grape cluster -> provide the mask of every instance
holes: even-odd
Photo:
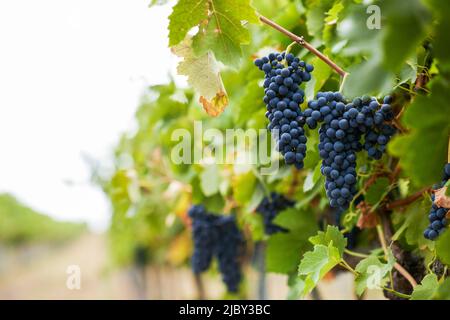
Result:
[[[263,99],[267,108],[266,116],[269,120],[268,128],[274,136],[277,142],[276,148],[283,156],[287,164],[293,164],[297,169],[301,169],[304,165],[303,161],[306,154],[306,141],[307,141],[303,127],[305,123],[299,106],[304,100],[304,91],[299,87],[301,83],[309,81],[314,67],[308,64],[291,54],[281,53],[272,53],[265,57],[255,60],[255,65],[265,73],[264,89],[265,95]]]
[[[429,220],[430,224],[424,232],[424,237],[430,240],[434,240],[441,234],[445,231],[448,222],[446,216],[449,210],[450,209],[444,208],[440,208],[434,203],[436,195],[432,194],[431,198],[433,202],[429,216]],[[444,173],[442,182],[440,184],[433,186],[434,191],[435,190],[443,187],[450,178],[450,163],[447,163],[444,168]]]
[[[218,229],[219,240],[217,242],[216,251],[219,265],[219,269],[222,275],[222,281],[226,284],[228,291],[234,293],[238,292],[238,287],[242,277],[239,258],[240,259],[244,242],[243,238],[236,224],[236,222],[233,216],[223,216],[220,217],[217,225]]]
[[[222,216],[208,213],[203,205],[194,205],[189,209],[188,213],[192,220],[192,233],[194,245],[194,250],[191,263],[193,272],[197,274],[204,272],[210,267],[213,257],[216,256],[218,260],[220,272],[229,292],[237,292],[240,281],[242,277],[239,261],[244,242],[244,239],[237,226],[233,216]]]
[[[192,220],[192,233],[194,245],[194,249],[192,257],[192,268],[194,273],[198,274],[207,270],[211,263],[213,256],[214,249],[217,239],[217,235],[214,229],[218,216],[208,213],[203,205],[194,205],[189,209],[188,213]]]
[[[365,96],[361,98],[356,98],[349,104],[339,92],[318,92],[315,100],[309,101],[308,106],[303,113],[306,123],[310,129],[315,129],[320,123],[319,134],[319,154],[322,159],[321,173],[326,177],[325,187],[327,195],[330,200],[330,207],[346,209],[357,192],[356,184],[357,180],[356,167],[357,152],[361,151],[364,147],[370,158],[380,159],[388,142],[395,132],[394,128],[385,122],[393,119],[393,113],[390,105],[391,99],[388,95],[381,106],[376,99]],[[365,145],[361,143],[363,137]]]
[[[273,223],[273,219],[281,212],[286,209],[293,206],[295,203],[282,195],[275,192],[272,192],[269,197],[265,197],[261,202],[256,209],[257,212],[262,215],[264,224],[265,233],[269,235],[273,234],[277,232],[286,232],[287,230]]]

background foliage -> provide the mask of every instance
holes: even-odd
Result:
[[[12,196],[8,194],[0,194],[0,243],[9,246],[14,246],[25,245],[31,243],[56,243],[70,239],[80,234],[86,230],[86,226],[83,224],[60,222],[54,220],[45,215],[25,206]]]
[[[449,2],[436,0],[383,1],[333,0],[274,1],[250,0],[180,0],[175,4],[170,20],[168,42],[176,54],[184,58],[179,66],[179,73],[188,76],[191,88],[179,88],[173,82],[149,88],[136,114],[137,130],[123,135],[116,148],[114,173],[95,177],[112,203],[111,247],[118,263],[125,264],[134,260],[136,247],[145,247],[153,261],[178,265],[188,263],[191,250],[189,223],[186,212],[191,203],[204,203],[210,211],[236,214],[249,242],[267,241],[267,271],[287,274],[292,291],[289,297],[296,298],[310,292],[325,275],[338,265],[345,267],[345,239],[337,227],[323,228],[326,223],[335,224],[324,191],[317,148],[318,140],[317,132],[309,131],[308,152],[304,169],[300,171],[284,166],[275,174],[262,177],[258,172],[259,165],[231,165],[211,164],[207,161],[191,165],[175,165],[171,160],[171,151],[176,142],[171,140],[172,132],[181,127],[193,132],[193,121],[201,120],[204,128],[265,129],[266,122],[260,71],[253,66],[253,59],[273,50],[284,50],[291,42],[286,36],[258,22],[257,12],[268,17],[296,34],[300,35],[350,73],[343,86],[343,93],[350,98],[366,94],[379,97],[390,92],[394,97],[395,121],[400,132],[389,145],[388,153],[377,163],[362,156],[358,159],[359,191],[364,196],[366,207],[352,205],[340,221],[348,232],[358,223],[363,230],[358,237],[357,250],[366,253],[366,257],[354,266],[356,292],[361,295],[366,288],[369,266],[375,265],[381,268],[386,283],[391,278],[395,261],[400,263],[403,252],[410,252],[425,259],[426,266],[438,257],[446,264],[450,264],[450,235],[448,231],[436,244],[422,237],[431,203],[425,190],[441,179],[443,166],[447,161],[447,149],[450,132],[450,63]],[[267,237],[263,233],[261,218],[253,211],[267,191],[278,191],[297,201],[295,208],[287,210],[278,216],[276,222],[291,231]],[[317,91],[337,91],[342,80],[326,64],[304,49],[294,45],[293,53],[314,65],[313,79],[305,86],[306,98],[311,99]],[[445,298],[449,282],[427,269],[425,278],[412,294],[413,299]],[[377,238],[377,227],[366,222],[371,218],[377,222],[388,220],[392,234],[387,234],[389,247],[383,256]],[[381,28],[370,30],[366,25],[369,5],[377,5],[381,11]],[[395,207],[389,205],[418,194],[414,200]],[[194,148],[198,148],[206,141],[196,140]],[[272,161],[278,161],[279,154],[271,154]],[[245,145],[239,145],[238,150],[243,152]]]

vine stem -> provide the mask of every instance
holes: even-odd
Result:
[[[394,267],[411,285],[414,289],[417,285],[417,283],[415,280],[407,270],[397,262],[395,262]],[[377,230],[378,236],[384,252],[385,253],[386,261],[388,258],[388,250],[385,238],[384,233],[380,224],[378,224],[376,228]]]
[[[286,56],[290,53],[294,45],[298,43],[294,41],[295,42],[293,42],[286,48],[285,52]],[[282,63],[283,63],[285,67],[288,67],[288,63],[286,59],[284,59]]]
[[[343,91],[343,89],[345,84],[346,78],[347,80],[348,73],[346,73],[346,74],[342,76],[341,81],[340,87],[339,88],[339,92],[342,93]]]
[[[387,260],[388,254],[387,242],[386,244],[384,233],[380,224],[379,223],[376,227],[376,228],[380,242],[380,243],[382,247],[386,258]]]
[[[343,260],[338,264],[343,267],[352,273],[353,275],[358,276],[358,272],[353,269],[345,260]]]
[[[201,300],[205,299],[205,291],[203,282],[202,278],[200,274],[195,274],[194,276],[195,284],[197,291],[198,298]]]
[[[344,252],[349,255],[356,257],[362,258],[366,258],[370,257],[370,255],[357,252],[349,250],[350,249],[344,249]]]
[[[395,295],[396,295],[401,298],[408,299],[412,298],[411,297],[410,295],[404,294],[387,287],[381,287],[385,290],[394,294]]]
[[[294,45],[298,43],[294,41],[295,42],[293,42],[287,47],[285,53],[286,51],[286,55],[290,53]]]
[[[351,267],[343,258],[339,264],[341,266],[352,273],[354,276],[358,276],[359,274],[356,270]],[[394,294],[402,298],[404,298],[408,299],[412,296],[405,294],[404,294],[395,290],[394,289],[383,286],[381,286],[381,288]]]
[[[386,205],[386,208],[390,210],[399,207],[403,207],[408,205],[414,202],[418,199],[422,197],[424,193],[430,192],[432,190],[428,187],[423,189],[422,189],[415,193],[403,199],[401,199],[391,202],[390,203]]]
[[[269,19],[264,16],[259,15],[259,20],[263,23],[286,35],[292,40],[296,42],[311,52],[318,57],[336,71],[341,77],[345,77],[348,73],[341,68],[334,62],[314,47],[311,44],[304,40],[303,36],[298,36]]]

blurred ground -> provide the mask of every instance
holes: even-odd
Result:
[[[197,294],[194,277],[188,268],[149,267],[145,271],[145,281],[142,280],[143,274],[136,269],[132,268],[120,270],[108,268],[107,243],[104,235],[86,234],[71,242],[51,248],[25,248],[11,252],[5,249],[0,249],[0,299],[137,299],[141,298],[154,299],[191,299],[196,298]],[[353,299],[352,276],[347,273],[320,284],[319,292],[323,299]],[[269,274],[267,278],[267,294],[269,299],[285,299],[287,295],[286,277]],[[210,299],[218,299],[222,297],[223,291],[223,286],[219,278],[206,275],[204,279],[206,296]],[[66,286],[67,277],[66,270],[69,265],[78,265],[81,269],[81,290],[69,290]],[[249,298],[257,298],[256,288],[258,281],[258,274],[251,269],[246,272],[248,278]],[[370,292],[367,298],[374,299],[381,298],[380,292]]]

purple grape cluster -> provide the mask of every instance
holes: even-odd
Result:
[[[244,239],[238,228],[234,216],[223,216],[209,213],[203,205],[194,205],[189,209],[188,213],[192,220],[192,234],[194,245],[194,250],[191,262],[193,273],[198,274],[204,272],[210,267],[213,257],[217,256],[219,267],[223,281],[226,285],[229,292],[237,292],[242,277],[240,265],[239,261],[244,243]]]
[[[385,97],[381,106],[375,98],[366,96],[352,100],[349,104],[339,92],[318,92],[315,100],[309,101],[307,109],[303,113],[306,123],[310,129],[315,129],[320,123],[319,134],[319,154],[322,159],[321,173],[326,177],[325,188],[331,207],[346,209],[357,192],[356,184],[357,180],[356,167],[357,153],[364,148],[372,159],[380,159],[390,139],[395,132],[395,128],[385,122],[392,120],[394,115],[390,104],[392,100],[389,96]]]
[[[244,241],[243,237],[236,224],[235,218],[232,216],[221,216],[218,221],[217,225],[219,238],[217,242],[215,251],[216,251],[218,261],[219,269],[222,275],[222,281],[226,284],[228,291],[234,293],[238,292],[239,286],[242,276],[240,265],[240,259],[242,252]]]
[[[213,257],[214,247],[217,241],[217,235],[215,231],[215,224],[219,216],[208,213],[203,205],[194,205],[189,209],[188,214],[192,220],[192,234],[194,246],[194,249],[191,261],[193,272],[197,274],[204,272],[209,268]]]
[[[430,212],[429,217],[428,215],[430,224],[424,232],[424,237],[430,240],[434,240],[441,234],[445,231],[448,223],[446,216],[449,210],[450,209],[439,207],[434,203],[436,195],[432,194],[431,198],[433,202]],[[447,163],[444,168],[444,172],[443,179],[440,184],[433,186],[434,190],[441,188],[445,185],[450,178],[450,163]]]
[[[279,232],[286,232],[287,230],[273,223],[274,218],[278,215],[278,213],[283,211],[290,207],[292,207],[295,203],[282,195],[275,192],[272,192],[269,197],[265,197],[261,202],[256,209],[257,212],[262,215],[264,224],[265,233],[269,235]]]
[[[254,61],[255,65],[265,73],[264,90],[265,94],[263,99],[267,108],[266,116],[269,120],[268,128],[274,136],[277,142],[277,149],[283,156],[287,164],[293,164],[297,169],[301,169],[304,165],[303,161],[306,154],[306,143],[307,139],[303,127],[305,123],[299,106],[304,100],[304,91],[299,87],[301,83],[309,81],[314,67],[308,64],[291,54],[280,53],[272,53],[267,56]]]

